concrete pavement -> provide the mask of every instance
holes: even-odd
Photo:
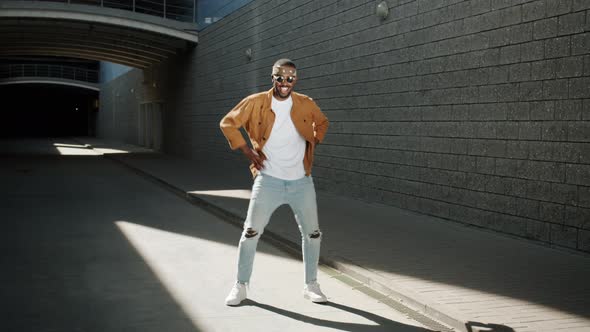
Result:
[[[384,205],[367,203],[343,197],[317,192],[321,227],[324,233],[322,261],[348,276],[353,277],[386,296],[383,301],[388,299],[401,302],[462,331],[590,331],[590,257],[547,247],[534,243],[468,227]],[[245,214],[251,182],[245,161],[237,166],[235,162],[204,163],[155,153],[109,154],[109,157],[120,162],[217,213],[225,219],[239,225]],[[299,237],[294,221],[288,208],[282,207],[274,214],[265,236],[286,248],[297,250]],[[94,147],[96,151],[117,147],[118,143],[81,139]]]
[[[319,273],[320,283],[332,302],[326,305],[316,305],[302,298],[303,268],[300,260],[264,241],[260,243],[249,300],[239,307],[226,307],[223,301],[234,280],[236,252],[240,229],[181,199],[117,163],[102,157],[102,151],[88,149],[73,140],[0,141],[0,212],[2,223],[0,239],[2,270],[0,277],[0,330],[9,332],[72,331],[94,332],[229,331],[368,331],[419,332],[441,330],[424,319],[425,325],[413,319],[417,314],[398,311],[368,295],[361,285],[324,266]],[[123,152],[118,147],[107,151],[114,153]]]

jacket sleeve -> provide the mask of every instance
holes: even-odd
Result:
[[[322,142],[328,129],[329,123],[328,119],[320,109],[318,105],[313,101],[311,101],[313,104],[312,112],[314,121],[314,133],[319,142]]]
[[[246,124],[249,118],[253,108],[253,102],[249,98],[245,98],[239,103],[229,112],[224,116],[220,122],[220,128],[223,134],[226,138],[232,150],[236,149],[247,144],[240,130],[240,128]]]

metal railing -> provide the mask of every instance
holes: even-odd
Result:
[[[196,23],[196,2],[199,0],[35,0],[38,1],[57,2],[62,3],[88,5],[109,8],[125,10],[164,18],[184,22]]]
[[[53,78],[67,79],[94,83],[98,83],[99,74],[97,70],[92,70],[83,68],[59,65],[37,64],[0,64],[0,79],[11,78],[38,77]]]

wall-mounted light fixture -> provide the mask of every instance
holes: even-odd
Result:
[[[383,1],[379,3],[376,8],[376,14],[381,20],[385,20],[387,17],[389,13],[389,9],[387,4],[386,1]]]
[[[248,60],[251,60],[252,58],[252,50],[251,48],[247,48],[245,51],[245,54]]]

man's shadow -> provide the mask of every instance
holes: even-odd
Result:
[[[331,307],[360,316],[376,323],[378,325],[369,325],[357,323],[351,323],[328,320],[311,317],[306,315],[290,311],[254,301],[250,299],[247,299],[242,302],[242,305],[248,305],[257,307],[303,322],[319,326],[333,328],[341,331],[360,332],[375,332],[379,331],[396,332],[419,332],[434,331],[428,329],[404,324],[394,321],[372,313],[333,302],[326,303],[325,306]]]
[[[470,321],[465,324],[468,332],[514,332],[514,329],[504,325],[494,324],[488,324]]]

